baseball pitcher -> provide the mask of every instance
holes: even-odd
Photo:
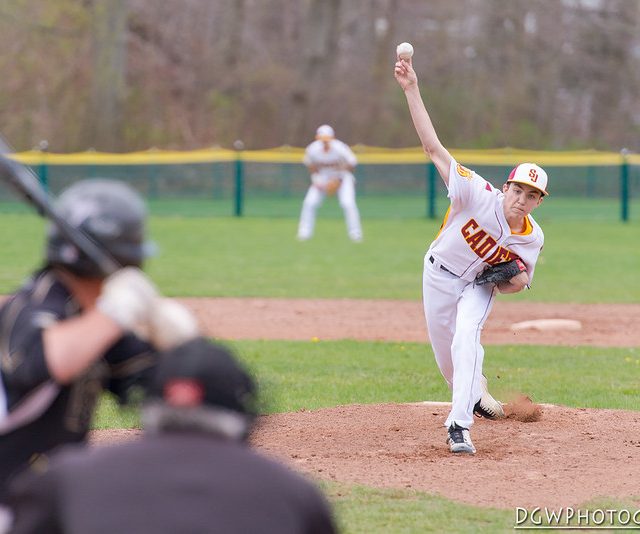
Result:
[[[344,212],[349,238],[355,242],[361,242],[363,237],[359,213],[355,198],[355,179],[352,172],[357,164],[357,160],[355,155],[348,145],[335,138],[334,129],[328,125],[322,125],[317,129],[316,140],[307,146],[303,161],[311,173],[311,184],[304,199],[299,224],[297,237],[301,242],[310,239],[314,231],[317,210],[327,195],[337,195],[340,205]]]
[[[422,99],[411,58],[398,60],[395,64],[395,78],[404,91],[415,127],[425,152],[434,164],[447,187],[450,206],[440,231],[425,255],[423,277],[423,302],[428,331],[437,364],[452,392],[452,408],[445,422],[451,453],[476,453],[469,430],[473,423],[473,414],[491,419],[504,417],[503,406],[489,394],[482,370],[484,350],[480,342],[480,335],[491,310],[496,292],[513,293],[529,287],[544,240],[543,232],[530,214],[543,200],[547,193],[547,173],[533,163],[522,163],[513,170],[501,190],[495,188],[479,175],[456,162],[439,140]]]

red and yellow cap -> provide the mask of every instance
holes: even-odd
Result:
[[[547,189],[548,179],[546,171],[537,165],[532,163],[522,163],[517,166],[510,172],[507,183],[514,182],[527,185],[539,191],[544,195],[548,195]]]

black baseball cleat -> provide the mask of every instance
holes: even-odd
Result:
[[[494,398],[488,391],[487,380],[484,374],[481,378],[482,392],[482,396],[474,406],[473,412],[476,416],[492,420],[501,419],[506,417],[502,404]]]
[[[448,428],[448,437],[447,442],[450,447],[450,451],[454,453],[460,453],[475,454],[476,450],[471,440],[469,430],[466,428],[458,426],[455,422]]]
[[[502,419],[506,417],[503,409],[499,402],[492,398],[489,400],[483,396],[474,406],[473,414],[478,417],[493,420]]]

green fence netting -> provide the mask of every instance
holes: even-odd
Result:
[[[88,177],[114,178],[128,182],[146,198],[153,214],[191,216],[297,217],[309,182],[309,175],[302,163],[303,149],[286,147],[272,150],[238,152],[221,149],[181,152],[152,151],[126,154],[108,154],[89,152],[76,154],[22,153],[13,156],[32,168],[46,188],[54,195],[73,182]],[[537,219],[579,219],[624,220],[637,218],[640,211],[640,156],[590,151],[568,152],[537,152],[503,149],[480,151],[452,151],[456,158],[499,188],[515,164],[533,160],[548,171],[550,196],[536,212]],[[355,172],[357,183],[357,200],[363,218],[442,218],[448,204],[445,188],[430,162],[419,148],[396,150],[366,147],[353,147],[360,160]],[[0,186],[0,212],[29,211],[6,186]],[[328,199],[319,211],[319,217],[342,217],[336,199]]]

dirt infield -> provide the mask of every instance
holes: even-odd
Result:
[[[640,500],[640,412],[542,406],[542,417],[536,422],[477,420],[472,432],[478,452],[475,456],[451,456],[445,443],[446,431],[442,425],[448,411],[447,403],[356,405],[262,417],[253,441],[261,451],[315,477],[376,487],[409,488],[437,494],[469,504],[502,508],[545,506],[575,506],[601,496]],[[226,299],[182,299],[197,312],[208,335],[224,339],[336,339],[391,340],[427,342],[426,332],[420,303],[393,301]],[[632,327],[640,315],[640,305],[574,305],[498,302],[482,334],[484,344],[522,343],[548,345],[640,346],[640,333]],[[511,330],[511,324],[534,319],[571,319],[581,322],[581,330]],[[94,432],[93,441],[101,443],[137,438],[138,431]]]
[[[427,334],[421,303],[412,301],[368,300],[239,299],[233,298],[204,299],[181,299],[198,314],[207,332],[212,336],[229,339],[279,339],[308,340],[314,337],[321,339],[348,339],[427,342]],[[630,347],[640,346],[640,330],[637,325],[640,314],[640,305],[590,304],[553,304],[497,301],[484,329],[482,338],[484,344],[584,345]],[[583,327],[579,330],[558,330],[544,331],[534,330],[514,331],[510,330],[511,324],[536,319],[571,319],[579,321]]]

